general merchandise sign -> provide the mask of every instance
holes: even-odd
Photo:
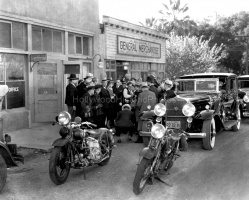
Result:
[[[136,56],[149,57],[157,58],[161,58],[161,44],[137,39],[126,37],[121,36],[117,36],[117,53],[120,54]]]

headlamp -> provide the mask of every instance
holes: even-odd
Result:
[[[165,135],[166,129],[162,124],[154,124],[151,129],[151,135],[156,139],[160,139]]]
[[[243,100],[244,102],[248,103],[249,102],[249,98],[248,95],[244,95]]]
[[[186,116],[189,117],[193,116],[196,110],[195,106],[191,103],[189,102],[185,104],[182,109],[182,113]]]
[[[71,116],[68,112],[64,111],[60,113],[59,112],[58,121],[60,125],[65,125],[69,124],[70,120],[71,120]]]
[[[156,115],[161,117],[161,116],[165,115],[166,111],[166,106],[164,105],[165,104],[160,103],[156,104],[154,108],[154,112]]]

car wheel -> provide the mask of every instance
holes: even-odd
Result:
[[[210,150],[214,148],[215,144],[215,137],[216,133],[215,126],[215,121],[213,117],[211,120],[205,120],[203,123],[202,132],[205,133],[206,133],[206,137],[202,139],[203,147],[206,150]]]
[[[240,129],[241,119],[241,110],[239,109],[238,108],[236,116],[237,120],[236,124],[232,126],[232,130],[236,132]]]

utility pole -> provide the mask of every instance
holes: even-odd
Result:
[[[246,36],[236,36],[234,37],[239,37],[246,38],[246,63],[245,61],[246,64],[245,69],[245,73],[247,76],[248,72],[248,41],[249,35],[244,35]]]

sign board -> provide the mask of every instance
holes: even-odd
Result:
[[[65,73],[63,74],[80,74],[80,65],[78,64],[65,64]]]
[[[161,58],[161,44],[148,41],[141,40],[127,37],[119,36],[117,36],[117,53],[120,54],[127,55],[144,57]]]
[[[30,61],[33,62],[47,61],[47,54],[31,54],[30,57]]]

